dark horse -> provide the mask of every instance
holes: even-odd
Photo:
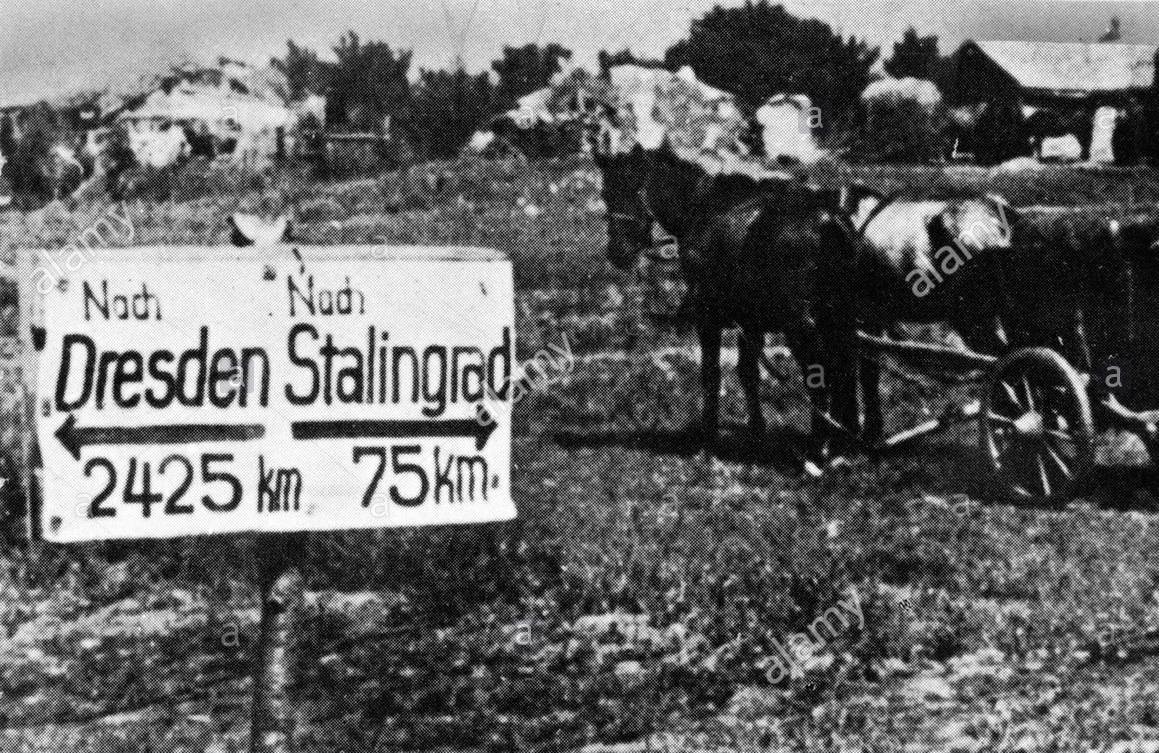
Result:
[[[1093,206],[1047,210],[1028,210],[1014,227],[1014,247],[1002,271],[1005,287],[1016,292],[1003,315],[1014,343],[1047,345],[1060,350],[1074,365],[1091,374],[1090,389],[1096,394],[1111,392],[1135,408],[1153,408],[1159,400],[1159,389],[1151,376],[1159,359],[1159,211],[1153,207],[1135,208]]]
[[[759,399],[760,359],[766,333],[782,331],[805,376],[811,402],[820,416],[830,416],[852,432],[857,432],[855,325],[850,297],[852,250],[847,225],[839,221],[835,200],[781,174],[714,173],[695,155],[677,154],[666,140],[657,150],[646,150],[637,145],[625,154],[596,153],[604,177],[603,194],[608,211],[608,259],[620,269],[630,269],[641,251],[652,246],[653,220],[676,239],[702,352],[703,430],[705,440],[712,443],[718,433],[721,330],[737,325],[741,330],[738,370],[745,393],[752,435],[760,438],[766,430]]]

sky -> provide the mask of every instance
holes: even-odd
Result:
[[[715,5],[740,5],[741,0],[345,0],[0,0],[0,104],[18,104],[79,90],[96,88],[156,71],[179,59],[212,59],[221,55],[261,64],[282,51],[288,38],[326,54],[340,35],[351,28],[365,39],[378,39],[413,51],[417,66],[445,67],[460,58],[469,70],[485,70],[505,45],[556,41],[575,51],[578,64],[593,66],[598,50],[630,47],[639,54],[658,56],[688,31],[689,22]],[[1069,0],[1013,0],[1009,2],[948,2],[940,8],[924,0],[783,0],[790,12],[823,20],[846,35],[855,35],[883,48],[885,55],[908,26],[940,36],[943,54],[952,51],[963,39],[1021,39],[1041,41],[1095,41],[1113,14],[1122,17],[1123,41],[1159,45],[1159,2],[1077,2]]]

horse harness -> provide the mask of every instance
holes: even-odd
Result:
[[[631,223],[638,226],[655,223],[656,219],[654,214],[649,207],[646,188],[641,186],[636,195],[636,205],[638,210],[636,214],[609,210],[605,213],[609,221],[623,223]],[[664,250],[676,244],[676,238],[670,235],[653,241],[652,245],[643,248],[643,252],[651,259],[666,261],[673,259],[675,255]]]
[[[863,252],[865,232],[872,223],[886,209],[898,201],[903,195],[904,191],[898,190],[884,197],[871,210],[859,226],[854,226],[852,214],[843,208],[837,216],[838,221],[850,235],[856,259],[860,259]],[[656,219],[649,206],[646,187],[641,187],[636,193],[636,203],[637,213],[629,213],[609,210],[606,214],[610,222],[631,223],[638,225],[655,223]],[[677,242],[676,238],[670,235],[656,240],[649,246],[643,247],[643,253],[652,261],[670,262],[677,256],[671,249]],[[754,197],[749,201],[759,201],[760,197]]]

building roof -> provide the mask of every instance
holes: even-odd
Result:
[[[168,92],[159,90],[149,95],[140,107],[122,113],[119,118],[125,121],[158,120],[169,122],[199,121],[212,124],[231,120],[244,130],[260,130],[290,125],[292,111],[283,104],[267,101],[256,96],[183,82]]]
[[[1149,88],[1154,81],[1156,46],[1109,43],[1071,43],[1008,41],[978,41],[973,43],[988,57],[1010,75],[1022,88],[1097,93]]]
[[[123,112],[137,110],[152,95],[159,91],[167,94],[179,87],[195,86],[204,90],[217,89],[243,99],[250,97],[276,104],[286,104],[288,86],[284,74],[270,66],[256,66],[222,57],[211,60],[202,61],[186,59],[174,64],[167,71],[120,76],[99,89],[58,93],[34,102],[17,105],[0,105],[0,113],[25,111],[42,101],[56,110],[96,109],[100,120],[110,120]]]
[[[281,94],[285,91],[284,77],[276,71],[250,66],[223,58],[213,65],[206,66],[187,64],[173,68],[169,74],[157,78],[146,92],[118,109],[120,121],[204,122],[212,128],[230,123],[244,131],[260,131],[290,125],[295,115]]]

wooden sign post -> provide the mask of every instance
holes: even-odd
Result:
[[[292,737],[287,697],[289,640],[302,597],[302,577],[292,558],[302,547],[300,533],[506,520],[516,515],[510,492],[510,385],[515,364],[513,279],[510,262],[493,250],[467,248],[274,246],[239,248],[169,247],[89,250],[75,263],[39,251],[24,261],[25,310],[35,354],[26,360],[28,375],[34,380],[35,441],[26,457],[42,459],[43,496],[34,501],[38,534],[56,543],[248,532],[262,532],[263,557],[261,639],[255,686],[253,749],[287,751]]]
[[[294,640],[298,632],[304,600],[304,587],[302,574],[297,564],[297,556],[305,543],[305,536],[290,534],[269,534],[262,536],[259,549],[263,558],[259,575],[261,606],[258,649],[254,673],[251,750],[257,753],[288,753],[292,749],[293,729],[293,712],[290,696],[292,677]]]

